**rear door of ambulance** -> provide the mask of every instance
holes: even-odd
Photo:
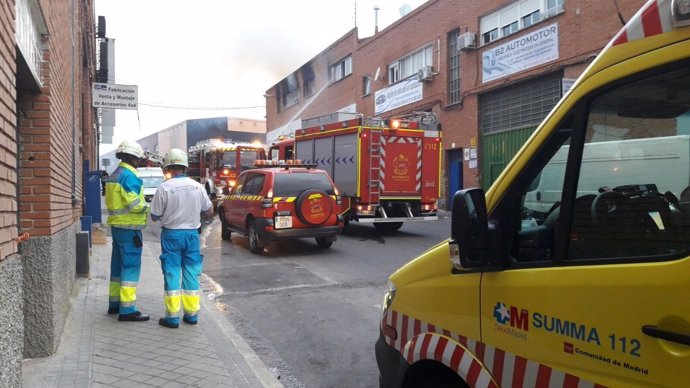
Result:
[[[663,34],[645,42],[615,45],[604,52],[586,75],[550,115],[487,194],[487,204],[494,229],[501,237],[496,256],[502,270],[484,273],[481,286],[482,342],[486,344],[483,361],[498,383],[503,387],[531,386],[688,387],[690,369],[690,210],[670,203],[684,188],[671,182],[688,182],[686,171],[675,168],[677,156],[687,154],[687,142],[677,141],[690,131],[690,34],[673,31],[666,43]],[[525,201],[537,185],[542,171],[560,169],[560,200],[537,205]],[[596,164],[591,144],[608,142],[613,150]],[[627,60],[610,60],[631,49],[640,52]],[[652,154],[659,169],[644,168]],[[658,152],[659,140],[668,143],[667,152]]]

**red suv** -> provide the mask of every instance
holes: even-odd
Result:
[[[234,187],[222,199],[218,206],[218,212],[222,225],[222,239],[229,240],[233,231],[248,237],[249,249],[252,253],[261,253],[268,243],[275,240],[309,237],[314,237],[319,248],[330,248],[343,226],[343,219],[340,213],[340,198],[331,177],[323,170],[304,167],[283,166],[253,169],[245,171],[239,176]]]

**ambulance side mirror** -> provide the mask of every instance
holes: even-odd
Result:
[[[456,252],[458,258],[452,259],[455,268],[462,269],[481,267],[488,263],[488,219],[486,207],[485,192],[479,188],[459,190],[454,196],[452,204],[451,235],[451,252]]]

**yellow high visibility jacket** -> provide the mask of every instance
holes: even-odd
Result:
[[[109,214],[107,224],[113,226],[126,229],[142,229],[146,226],[147,216],[149,206],[146,204],[143,193],[143,182],[139,177],[138,170],[123,162],[121,162],[116,170],[110,175],[106,181],[106,206]]]

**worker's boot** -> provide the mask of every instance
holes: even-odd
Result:
[[[150,316],[142,314],[140,311],[136,311],[136,312],[128,314],[120,314],[118,318],[118,321],[130,321],[135,322],[148,321],[150,318]]]

